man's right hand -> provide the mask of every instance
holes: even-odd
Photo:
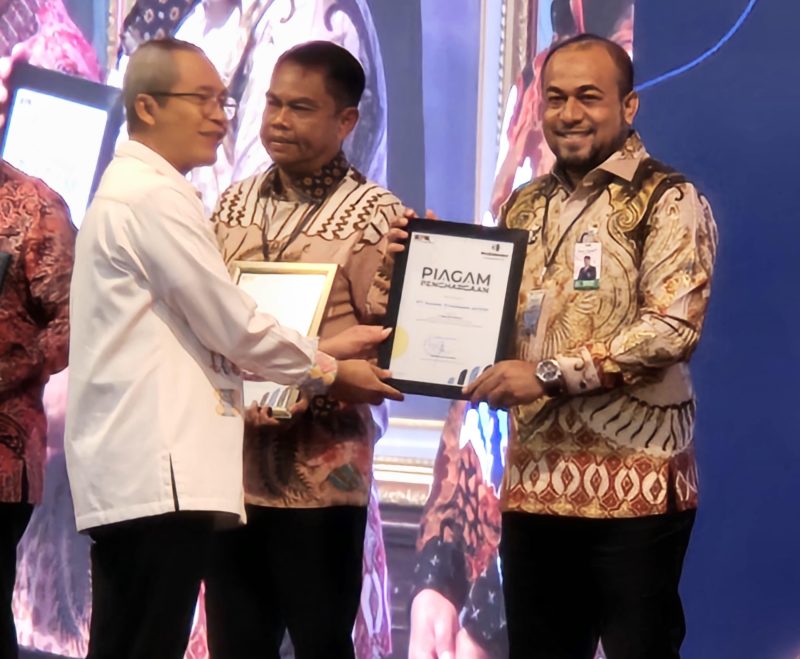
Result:
[[[433,589],[423,589],[414,598],[411,605],[410,620],[409,659],[456,659],[456,639],[459,629],[458,613],[454,605],[445,597]]]
[[[392,376],[390,371],[379,368],[363,360],[344,360],[338,362],[336,377],[329,391],[330,396],[344,402],[356,404],[363,403],[378,405],[386,399],[401,401],[405,398],[402,393],[382,381]]]

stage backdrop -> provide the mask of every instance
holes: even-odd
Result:
[[[682,656],[686,659],[797,659],[800,655],[800,514],[800,481],[798,477],[800,401],[791,377],[800,364],[800,350],[793,335],[800,322],[794,272],[800,251],[800,219],[794,195],[795,162],[800,139],[800,89],[798,85],[796,42],[800,5],[784,0],[675,1],[653,2],[637,1],[634,37],[637,81],[641,87],[642,106],[637,125],[653,155],[685,172],[710,199],[718,223],[721,241],[710,314],[701,345],[693,360],[699,415],[697,443],[701,482],[700,511],[688,555],[682,585],[688,629]],[[584,6],[601,6],[600,0],[585,0]]]
[[[635,46],[638,82],[646,84],[665,73],[676,72],[642,91],[642,108],[638,125],[653,155],[686,172],[710,198],[720,228],[721,243],[710,316],[694,368],[699,401],[698,450],[701,474],[701,508],[689,553],[683,583],[688,629],[685,659],[795,659],[800,656],[800,477],[799,404],[790,376],[800,363],[800,351],[792,331],[800,323],[794,273],[800,241],[799,219],[793,196],[795,154],[800,143],[800,90],[797,83],[796,25],[800,22],[800,5],[790,0],[753,0],[636,2]],[[458,148],[473,146],[474,108],[464,101],[477,89],[475,59],[464,52],[471,40],[456,35],[475,35],[480,0],[450,0],[466,7],[443,33],[432,26],[449,18],[436,0],[369,0],[383,49],[388,103],[388,182],[415,206],[433,205],[468,221],[472,198],[469,155],[447,153],[454,145],[434,129],[436,119],[448,118],[447,130],[465,135]],[[85,539],[72,534],[69,499],[62,483],[51,478],[52,521],[61,540],[31,552],[26,574],[49,575],[65,599],[48,613],[58,617],[58,628],[75,639],[85,635],[88,569]],[[106,60],[105,0],[14,0],[14,6],[38,7],[54,21],[68,10],[86,37],[86,49],[67,38],[51,39],[54,63],[68,60],[76,73],[100,79]],[[463,56],[448,58],[452,86],[435,77],[446,33]],[[448,186],[442,165],[449,159],[463,185]],[[56,445],[49,471],[63,473],[63,460]],[[33,620],[28,614],[19,628],[29,639]],[[60,35],[72,34],[72,27],[62,20]],[[78,643],[63,651],[77,656]],[[612,0],[585,0],[594,5]]]
[[[674,1],[637,3],[635,34],[638,75],[642,82],[686,64],[719,43],[742,15],[740,28],[699,66],[643,91],[639,126],[653,154],[687,173],[710,198],[719,227],[720,247],[710,314],[694,368],[698,399],[698,448],[701,485],[700,510],[683,578],[688,633],[684,656],[688,659],[793,659],[800,656],[800,396],[793,380],[800,363],[800,350],[795,332],[800,323],[795,269],[800,255],[800,215],[797,204],[797,155],[800,144],[800,88],[797,67],[797,27],[800,22],[800,4],[789,0],[727,0],[723,2]]]

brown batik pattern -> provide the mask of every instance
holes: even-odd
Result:
[[[386,238],[391,220],[403,211],[396,196],[368,181],[339,154],[316,174],[290,182],[290,189],[286,190],[276,167],[229,187],[220,198],[212,220],[225,262],[272,260],[286,262],[332,263],[339,264],[320,331],[321,338],[332,336],[355,324],[379,323],[385,313],[391,271],[387,267]],[[324,398],[315,400],[307,412],[281,428],[247,429],[245,437],[245,490],[248,503],[281,507],[320,507],[334,505],[367,505],[372,479],[372,459],[376,428],[368,405],[351,406]]]

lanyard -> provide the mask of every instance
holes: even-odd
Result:
[[[280,262],[286,250],[310,224],[322,207],[323,202],[316,202],[308,209],[292,230],[283,245],[272,258],[269,252],[269,240],[267,234],[269,227],[269,218],[264,217],[262,233],[262,250],[265,261],[271,261]]]
[[[584,206],[568,226],[562,233],[553,250],[548,257],[547,238],[547,224],[549,216],[550,206],[551,199],[556,195],[554,193],[546,198],[545,209],[542,224],[542,248],[544,252],[545,260],[542,276],[543,277],[555,261],[557,255],[567,235],[575,225],[599,198],[605,189],[604,187],[599,187],[587,200]]]

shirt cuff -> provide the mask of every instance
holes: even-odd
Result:
[[[338,363],[336,359],[329,355],[317,349],[314,364],[311,368],[305,381],[299,388],[310,398],[325,395],[328,391],[336,378]]]
[[[591,353],[588,348],[582,347],[577,356],[558,355],[556,358],[562,373],[565,391],[572,396],[590,392],[599,389],[603,386],[600,376]]]

